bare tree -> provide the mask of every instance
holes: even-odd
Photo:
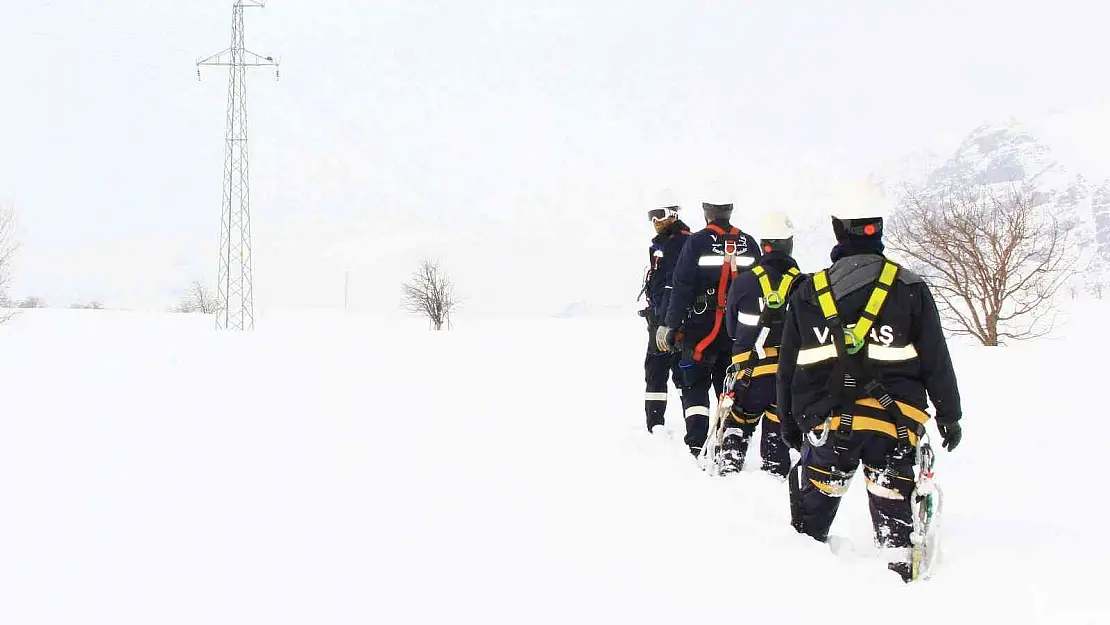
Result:
[[[15,217],[14,210],[7,206],[0,206],[0,295],[7,304],[12,305],[7,295],[8,288],[12,277],[12,265],[18,246],[15,240]]]
[[[1106,285],[1104,281],[1100,279],[1101,280],[1092,281],[1088,286],[1088,290],[1096,299],[1101,300],[1106,289]]]
[[[81,309],[100,310],[104,309],[104,305],[98,301],[94,300],[88,302],[71,304],[70,309]]]
[[[47,308],[48,305],[44,298],[37,296],[29,296],[14,303],[16,308],[25,309],[32,309]]]
[[[174,312],[187,313],[193,313],[214,314],[219,312],[222,308],[216,297],[208,287],[200,281],[197,280],[192,282],[187,292],[178,305],[174,308]]]
[[[437,331],[446,325],[450,327],[451,316],[458,306],[459,302],[454,290],[454,285],[437,261],[423,261],[408,282],[403,285],[402,308],[407,312],[424,316]]]
[[[1089,264],[1084,270],[1084,284],[1088,293],[1097,299],[1101,300],[1110,282],[1110,260],[1103,256],[1100,250],[1096,249],[1095,253]]]
[[[951,197],[930,197],[910,190],[899,211],[892,217],[888,233],[891,249],[911,259],[908,265],[922,274],[938,299],[938,308],[951,323],[952,333],[974,336],[984,345],[995,346],[1013,340],[1039,338],[1052,330],[1057,293],[1075,273],[1079,257],[1074,241],[1077,237],[1076,226],[1035,192],[1014,188],[1003,194],[986,187],[963,190]]]

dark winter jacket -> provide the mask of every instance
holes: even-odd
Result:
[[[649,250],[649,269],[645,289],[651,314],[648,320],[650,325],[657,326],[665,317],[672,287],[672,278],[675,266],[681,251],[690,235],[689,227],[679,219],[669,227],[653,239]]]
[[[758,319],[763,309],[762,299],[763,293],[757,276],[751,271],[743,271],[734,280],[728,292],[726,317],[728,334],[734,341],[734,354],[750,350],[754,344],[759,333]],[[796,261],[790,256],[781,252],[772,252],[762,256],[756,264],[765,270],[772,288],[778,287],[784,274],[790,269],[798,267]],[[765,341],[765,345],[778,346],[781,341],[782,327],[778,325],[772,329]],[[802,277],[798,276],[792,288],[796,288]]]
[[[751,369],[751,379],[746,385],[738,387],[737,404],[741,410],[754,413],[761,412],[776,402],[775,379],[778,359],[775,351],[765,352],[764,359],[752,359],[750,355],[762,331],[760,320],[766,305],[763,299],[763,291],[758,277],[754,271],[749,270],[739,273],[729,289],[726,313],[727,332],[733,341],[733,361]],[[762,256],[755,266],[763,267],[771,289],[777,289],[787,271],[798,267],[796,261],[790,256],[781,252],[771,252]],[[785,305],[777,323],[772,323],[762,344],[764,348],[777,348],[781,342],[782,330],[782,319],[785,315]],[[793,278],[791,289],[796,289],[806,277],[799,275]]]
[[[674,269],[673,288],[664,319],[666,326],[681,330],[685,336],[683,340],[687,342],[708,336],[716,326],[715,319],[719,303],[723,317],[725,302],[719,300],[723,271],[728,271],[724,276],[724,285],[726,292],[734,277],[724,263],[726,246],[734,249],[741,269],[754,263],[761,255],[757,242],[751,235],[735,229],[727,220],[715,220],[704,229],[691,235],[684,246]],[[722,334],[726,332],[723,323],[716,329]]]
[[[930,398],[936,409],[936,421],[952,424],[962,416],[958,386],[935,302],[926,283],[904,267],[892,286],[883,308],[865,341],[867,346],[854,357],[870,374],[881,382],[894,399],[909,406],[918,421],[929,418],[924,412]],[[865,397],[860,389],[848,389],[851,398],[833,397],[829,389],[830,375],[836,362],[835,348],[816,294],[814,282],[808,279],[790,298],[784,327],[777,378],[778,408],[783,418],[783,429],[796,427],[805,432],[822,423],[831,412],[839,414],[851,408],[858,414],[859,409],[851,400]],[[846,328],[854,325],[869,300],[885,259],[881,254],[864,253],[845,256],[836,261],[827,272],[842,323]],[[875,408],[868,416],[885,420],[887,412]]]

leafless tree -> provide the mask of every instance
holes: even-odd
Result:
[[[1088,292],[1097,299],[1101,300],[1108,284],[1110,284],[1110,262],[1105,258],[1096,250],[1094,257],[1089,265],[1085,270],[1085,285]]]
[[[98,301],[94,300],[88,302],[71,304],[70,309],[81,309],[100,310],[104,309],[104,305]]]
[[[0,206],[0,295],[8,306],[12,304],[7,295],[8,288],[12,277],[12,266],[18,246],[15,240],[15,212],[10,206]],[[0,322],[7,319],[0,316]]]
[[[14,307],[22,309],[32,309],[47,308],[48,305],[44,298],[37,296],[29,296],[16,302]]]
[[[197,279],[196,281],[192,282],[187,292],[181,301],[174,309],[175,312],[186,313],[194,313],[213,314],[219,312],[221,308],[217,298],[207,286]]]
[[[984,345],[995,346],[1011,341],[1042,337],[1053,328],[1056,294],[1075,273],[1079,255],[1073,243],[1077,235],[1074,223],[1059,214],[1053,205],[1032,191],[1015,188],[1003,192],[981,187],[962,190],[950,196],[931,197],[910,190],[898,212],[892,217],[887,237],[891,248],[912,260],[907,264],[926,278],[953,333],[973,336]]]
[[[459,304],[452,282],[441,267],[438,261],[423,261],[408,282],[403,285],[402,308],[407,312],[424,316],[437,331],[442,329],[445,325],[450,326],[451,317]]]

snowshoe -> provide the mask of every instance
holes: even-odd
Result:
[[[732,389],[740,369],[735,363],[728,367],[722,386],[722,392],[718,399],[717,409],[712,412],[706,442],[697,457],[700,467],[711,475],[720,475],[719,453],[724,433],[725,425],[731,412],[734,396]]]
[[[913,517],[913,530],[911,534],[911,546],[910,581],[926,580],[931,576],[938,559],[939,551],[938,530],[943,497],[941,489],[934,481],[933,467],[936,456],[927,441],[919,446],[917,456],[917,474],[915,488],[911,496],[911,502]]]

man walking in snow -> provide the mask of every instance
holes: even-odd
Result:
[[[784,328],[777,379],[777,392],[784,439],[802,454],[800,462],[792,468],[788,480],[792,522],[796,530],[825,542],[842,497],[862,461],[876,541],[886,556],[888,567],[907,581],[912,581],[911,550],[913,473],[916,447],[929,417],[927,398],[936,406],[936,420],[945,447],[952,452],[961,441],[961,405],[957,382],[934,299],[924,280],[883,256],[883,221],[873,203],[878,191],[870,188],[855,212],[840,212],[831,219],[837,242],[831,253],[833,264],[799,287],[789,301]]]
[[[689,228],[679,217],[679,207],[676,201],[664,200],[662,207],[649,210],[648,214],[656,233],[649,248],[649,267],[643,290],[647,297],[647,307],[639,312],[647,321],[649,337],[647,351],[644,364],[646,388],[645,397],[646,423],[648,431],[663,425],[668,399],[668,379],[673,376],[676,387],[682,387],[678,365],[678,355],[670,351],[661,351],[656,344],[655,335],[666,314],[671,293],[674,268],[683,247],[690,234]]]
[[[714,193],[702,205],[707,227],[692,235],[683,248],[674,270],[673,287],[663,325],[658,328],[656,338],[659,351],[670,351],[677,346],[679,350],[686,432],[684,441],[695,457],[699,455],[706,440],[710,417],[710,388],[714,387],[719,397],[731,355],[731,342],[724,324],[724,318],[728,289],[740,269],[751,265],[761,256],[755,238],[730,224],[733,207],[731,194],[721,197]]]
[[[719,435],[717,464],[720,475],[741,471],[750,441],[757,426],[763,422],[760,445],[761,469],[785,479],[790,467],[789,449],[782,439],[776,400],[775,376],[778,366],[778,353],[787,301],[794,288],[804,279],[793,256],[793,225],[787,215],[774,211],[764,216],[758,235],[762,256],[750,271],[741,272],[730,286],[726,311],[727,330],[733,340],[732,365],[737,372],[730,414],[714,433]]]

